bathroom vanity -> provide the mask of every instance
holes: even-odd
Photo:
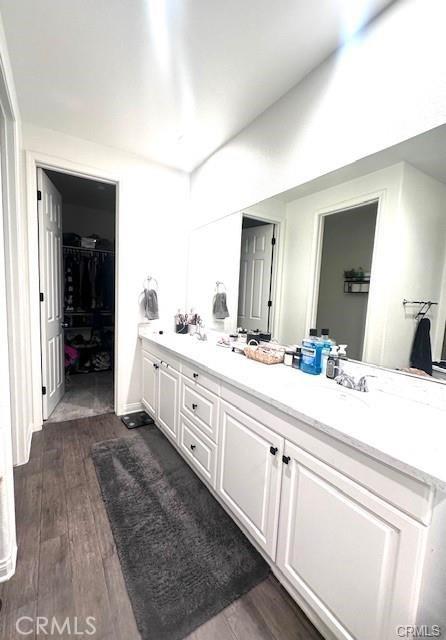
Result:
[[[401,637],[401,628],[411,624],[446,624],[444,608],[446,560],[442,548],[445,532],[446,465],[442,454],[445,438],[444,411],[440,408],[372,388],[369,394],[345,389],[324,378],[309,376],[283,365],[265,366],[211,343],[199,343],[188,336],[157,335],[148,327],[140,328],[142,367],[142,403],[158,426],[270,564],[273,572],[326,638],[368,640],[385,640]]]

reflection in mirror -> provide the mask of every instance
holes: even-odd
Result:
[[[311,182],[294,188],[192,232],[189,272],[189,307],[209,305],[211,284],[217,278],[225,281],[228,297],[230,318],[217,328],[232,332],[238,327],[272,333],[272,337],[284,345],[299,345],[311,327],[329,329],[331,338],[339,344],[347,344],[349,358],[397,370],[416,370],[416,374],[446,378],[443,362],[446,358],[446,162],[444,158],[446,127],[441,127]]]

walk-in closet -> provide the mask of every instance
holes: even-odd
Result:
[[[65,173],[39,169],[38,180],[41,209],[39,216],[41,289],[48,289],[42,293],[44,308],[41,319],[42,333],[42,379],[46,381],[44,392],[44,416],[50,423],[113,412],[115,316],[115,185],[96,181]],[[60,317],[60,328],[51,329],[51,316]]]

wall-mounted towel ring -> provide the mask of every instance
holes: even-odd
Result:
[[[216,281],[216,288],[215,292],[218,293],[226,293],[226,288],[225,284],[221,281]]]
[[[159,287],[157,279],[150,275],[148,275],[144,281],[143,285],[143,289],[154,289],[159,290]]]

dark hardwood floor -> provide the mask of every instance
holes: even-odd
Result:
[[[73,637],[74,617],[78,619],[78,631],[84,631],[87,616],[95,617],[96,634],[88,636],[96,640],[131,640],[140,638],[126,589],[107,516],[102,500],[90,452],[92,443],[116,437],[134,437],[135,433],[127,430],[115,415],[106,415],[87,419],[46,425],[42,432],[34,433],[30,462],[26,465],[15,469],[18,557],[16,574],[11,580],[0,585],[2,608],[0,612],[0,638],[7,640],[27,638],[31,640],[41,637],[27,618],[45,617],[51,619],[54,615],[61,624],[67,616],[71,619],[71,635],[66,630],[51,636],[57,638]],[[271,577],[188,636],[190,640],[323,640],[321,636],[276,580]],[[16,621],[22,617],[22,630],[28,631],[34,628],[34,632],[24,636],[16,631]]]

